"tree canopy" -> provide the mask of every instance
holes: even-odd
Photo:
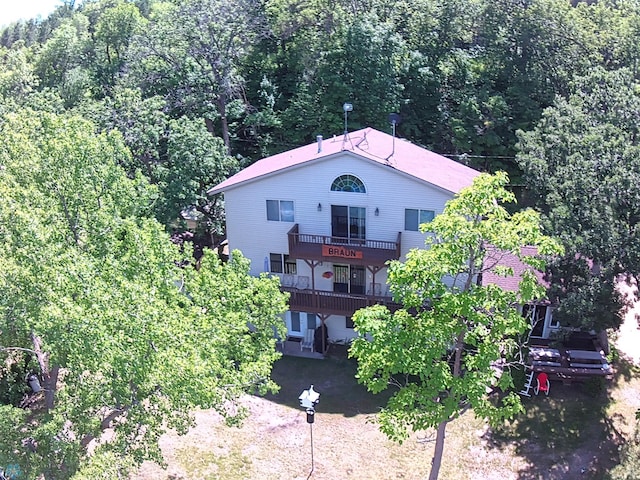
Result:
[[[518,160],[545,216],[547,229],[566,245],[567,258],[556,261],[551,275],[554,281],[553,298],[560,298],[559,315],[564,324],[599,330],[619,326],[621,297],[614,292],[618,273],[640,273],[640,185],[640,141],[638,136],[640,104],[640,86],[630,70],[608,71],[596,68],[590,75],[576,79],[573,94],[567,99],[559,97],[551,108],[546,109],[541,120],[533,130],[521,133]]]
[[[215,244],[224,236],[223,202],[205,195],[206,188],[260,158],[343,130],[342,103],[353,103],[348,129],[369,125],[390,132],[388,113],[401,114],[396,135],[487,172],[508,171],[511,185],[542,210],[545,228],[565,245],[566,254],[551,265],[552,299],[563,300],[556,315],[565,325],[597,329],[618,325],[620,301],[613,286],[619,272],[638,274],[637,228],[638,204],[637,131],[640,6],[636,0],[571,1],[427,0],[384,2],[377,0],[262,0],[67,0],[47,18],[16,22],[0,29],[0,103],[2,204],[2,235],[3,289],[13,310],[2,310],[5,319],[17,315],[27,324],[49,318],[80,318],[84,311],[107,303],[104,299],[79,307],[73,304],[85,289],[98,296],[112,276],[122,289],[132,281],[133,261],[151,250],[172,259],[140,279],[179,277],[188,254],[164,246],[165,235],[178,226],[181,211],[191,207],[203,215],[207,237]],[[190,309],[183,293],[168,301],[171,285],[166,285],[157,317],[176,315],[174,308]],[[29,329],[21,326],[11,344],[34,348]],[[145,295],[122,298],[123,306]],[[211,258],[202,262],[216,269]],[[119,260],[108,251],[124,254]],[[58,133],[41,137],[39,131]]]
[[[507,168],[516,182],[520,171],[514,160],[517,129],[530,130],[557,95],[568,96],[573,80],[599,66],[610,71],[626,67],[637,73],[639,16],[637,1],[567,2],[556,0],[534,0],[526,3],[449,0],[443,3],[430,0],[388,3],[377,1],[297,2],[289,0],[252,1],[248,0],[86,0],[78,5],[66,1],[47,20],[12,23],[0,32],[1,47],[24,51],[38,81],[36,89],[57,91],[67,109],[100,109],[101,100],[112,98],[123,88],[141,91],[142,99],[163,98],[162,112],[174,120],[184,116],[206,124],[211,134],[221,137],[229,152],[253,161],[265,153],[275,153],[341,127],[341,105],[346,101],[353,103],[352,124],[388,128],[387,116],[392,110],[403,115],[398,134],[447,155],[463,155],[472,164],[491,171]],[[162,142],[155,145],[160,161],[164,161]],[[264,101],[265,85],[269,86],[270,103]]]
[[[553,240],[542,233],[539,217],[532,209],[510,215],[501,203],[514,201],[513,195],[505,189],[509,179],[503,172],[493,175],[483,174],[446,205],[445,211],[429,223],[421,225],[421,231],[429,233],[426,249],[411,250],[405,262],[395,261],[389,265],[389,282],[394,298],[404,306],[392,314],[384,305],[359,310],[354,316],[355,328],[359,335],[350,349],[350,355],[358,360],[358,380],[375,394],[392,386],[398,388],[379,415],[380,429],[395,441],[406,438],[408,430],[437,429],[436,447],[430,479],[437,479],[444,446],[446,424],[470,407],[478,417],[498,422],[522,410],[520,398],[512,389],[511,362],[517,362],[520,349],[518,337],[531,327],[516,306],[539,300],[545,293],[534,272],[544,269],[544,256],[556,253],[560,250]],[[503,275],[513,274],[498,263],[485,261],[489,249],[516,255],[532,267],[523,274],[517,292],[501,290],[497,285],[479,283],[479,277],[489,269]],[[540,257],[523,256],[521,249],[525,245],[536,246]]]
[[[283,328],[279,315],[287,308],[276,279],[250,277],[248,261],[237,251],[225,265],[211,252],[206,253],[195,270],[189,253],[173,245],[163,227],[151,215],[155,189],[140,175],[129,179],[119,164],[130,155],[118,133],[96,133],[95,126],[79,117],[24,111],[5,116],[1,125],[0,168],[0,312],[0,358],[25,366],[41,378],[43,392],[28,398],[30,413],[16,405],[3,407],[0,430],[22,425],[0,444],[0,464],[19,463],[28,478],[70,478],[78,468],[86,463],[90,446],[101,455],[113,455],[122,471],[146,458],[162,462],[157,440],[168,427],[184,432],[192,422],[189,412],[196,407],[217,408],[231,423],[243,417],[234,402],[241,393],[273,391],[277,386],[270,380],[271,365],[280,354],[275,351],[274,334]],[[113,433],[106,438],[102,434],[107,428]]]

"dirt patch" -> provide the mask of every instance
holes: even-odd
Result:
[[[640,365],[640,326],[639,322],[640,316],[640,301],[636,300],[638,289],[637,284],[635,279],[631,278],[630,279],[618,282],[618,290],[625,295],[628,300],[632,303],[632,307],[627,310],[624,315],[624,321],[616,335],[616,346],[621,353],[631,362],[636,365]]]
[[[252,413],[241,428],[225,427],[219,415],[211,411],[195,412],[197,425],[186,436],[164,435],[160,442],[168,467],[164,468],[146,462],[130,480],[268,479],[363,480],[419,479],[428,477],[433,450],[434,432],[416,432],[401,445],[390,441],[378,430],[374,416],[386,402],[389,394],[371,395],[354,380],[355,366],[344,353],[330,350],[330,359],[324,361],[285,357],[275,364],[273,378],[282,388],[278,394],[262,398],[247,396],[242,401]],[[448,426],[444,457],[440,478],[455,480],[467,478],[482,480],[601,480],[617,461],[618,446],[628,438],[635,426],[634,413],[640,406],[640,381],[637,367],[640,363],[640,301],[625,313],[625,320],[615,343],[623,358],[616,366],[616,376],[612,382],[565,385],[560,382],[552,382],[550,395],[524,399],[526,413],[496,429],[490,429],[469,411]],[[322,395],[312,428],[298,404],[298,395],[311,384]],[[634,281],[620,284],[621,291],[631,297],[638,290]]]
[[[300,479],[332,480],[342,479],[419,479],[428,477],[433,450],[434,432],[417,432],[400,445],[389,440],[380,432],[375,422],[375,415],[386,402],[386,397],[370,395],[354,381],[355,365],[350,361],[339,359],[321,361],[286,357],[276,363],[274,378],[283,387],[278,394],[263,398],[248,396],[242,400],[252,413],[241,428],[225,427],[218,415],[210,411],[196,411],[197,426],[185,436],[166,435],[161,438],[161,446],[168,466],[167,470],[147,462],[130,480],[163,479],[171,480]],[[640,381],[631,376],[618,379],[602,392],[587,385],[566,385],[553,381],[550,395],[524,399],[527,413],[497,429],[490,429],[469,411],[449,425],[440,479],[521,480],[535,479],[560,480],[601,479],[616,461],[618,445],[632,429]],[[311,382],[321,395],[314,425],[307,424],[305,412],[298,406],[298,396]],[[313,434],[313,472],[311,472],[311,438]]]

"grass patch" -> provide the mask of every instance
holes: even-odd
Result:
[[[496,442],[514,444],[518,446],[517,452],[525,455],[531,443],[537,443],[537,449],[550,450],[562,455],[574,450],[586,442],[594,440],[594,435],[603,437],[602,428],[602,418],[607,402],[603,397],[595,398],[591,395],[583,393],[580,385],[565,386],[552,384],[552,392],[549,397],[539,396],[524,400],[525,412],[509,423],[494,430],[493,437]]]
[[[312,359],[285,356],[278,360],[274,367],[272,378],[281,387],[279,392],[274,395],[267,395],[265,399],[294,408],[299,409],[299,395],[313,383],[315,390],[321,394],[318,411],[324,413],[335,413],[347,416],[377,413],[386,403],[393,390],[376,395],[369,393],[365,387],[357,383],[355,377],[357,365],[355,360],[345,358],[329,359],[321,361]]]
[[[310,474],[310,429],[297,397],[312,384],[321,395],[313,428],[315,468],[311,480],[415,479],[428,477],[433,451],[434,432],[416,432],[401,445],[390,441],[378,430],[374,416],[385,404],[393,390],[374,396],[355,380],[356,365],[353,360],[342,358],[319,360],[283,356],[274,366],[273,377],[281,387],[279,393],[263,398],[248,396],[243,400],[251,413],[241,428],[226,427],[219,416],[210,411],[196,412],[197,425],[185,438],[167,434],[160,443],[169,467],[167,471],[148,463],[132,479],[201,480],[218,479],[305,480]],[[620,375],[602,391],[599,386],[552,382],[550,395],[524,399],[526,413],[496,429],[490,429],[470,411],[449,424],[440,479],[519,480],[602,480],[617,461],[618,447],[633,430],[635,409],[640,408],[640,380],[634,367],[622,366]]]
[[[635,375],[629,375],[628,366],[623,367],[612,383],[596,379],[564,386],[561,382],[553,382],[549,398],[543,395],[523,400],[526,412],[500,427],[488,432],[487,437],[490,445],[494,448],[512,447],[516,455],[526,460],[529,466],[521,472],[519,478],[572,479],[605,479],[612,467],[617,464],[620,446],[633,430],[634,420],[628,415],[639,402],[640,380]]]
[[[178,449],[175,454],[176,460],[180,465],[186,474],[186,478],[192,479],[201,478],[205,480],[241,480],[247,478],[251,478],[251,463],[249,457],[244,455],[238,445],[234,445],[226,452],[207,451],[197,447],[191,446]]]

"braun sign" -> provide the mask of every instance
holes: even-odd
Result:
[[[363,252],[359,250],[351,249],[339,246],[322,245],[322,256],[336,257],[358,259],[363,259]]]

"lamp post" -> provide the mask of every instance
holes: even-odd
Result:
[[[314,462],[313,439],[313,427],[315,412],[315,407],[319,402],[319,398],[320,394],[313,389],[313,385],[311,385],[309,389],[303,391],[299,397],[300,406],[305,409],[307,422],[310,426],[311,463],[311,470],[308,479],[314,471]]]
[[[354,111],[353,110],[353,104],[344,102],[343,106],[344,118],[344,135],[346,140],[347,134],[348,136],[347,122],[348,112]]]

